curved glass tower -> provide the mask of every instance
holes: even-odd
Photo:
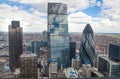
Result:
[[[96,62],[96,58],[95,49],[94,37],[94,33],[90,25],[91,24],[87,24],[82,34],[82,39],[80,47],[80,61],[81,65],[84,64],[92,64],[90,65],[95,66]]]

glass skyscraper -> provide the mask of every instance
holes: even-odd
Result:
[[[9,62],[11,70],[12,71],[14,71],[16,68],[20,67],[20,55],[22,54],[23,50],[23,36],[22,27],[21,29],[19,21],[12,21],[11,23],[13,24],[9,25]]]
[[[70,64],[70,60],[69,49],[69,42],[68,27],[67,12],[67,6],[66,4],[58,3],[48,3],[48,41],[49,57],[50,62],[52,59],[57,60],[59,66],[62,65],[67,66],[67,68]]]
[[[97,65],[96,64],[96,59],[95,48],[94,37],[94,33],[90,25],[91,24],[87,24],[82,34],[82,39],[80,47],[80,61],[81,65],[84,64],[91,64],[93,66]]]

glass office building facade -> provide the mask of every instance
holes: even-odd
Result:
[[[120,45],[110,44],[109,45],[109,56],[110,58],[115,60],[120,61]]]
[[[49,58],[50,62],[52,59],[56,59],[58,63],[58,65],[70,66],[68,65],[70,65],[70,61],[69,48],[69,42],[68,27],[67,12],[67,6],[66,4],[56,3],[48,3],[48,42]]]
[[[45,41],[32,41],[31,44],[31,49],[32,53],[36,53],[36,54],[39,59],[40,56],[40,52],[41,54],[40,48],[45,47],[47,47],[47,42]]]
[[[76,42],[70,42],[70,64],[72,64],[72,58],[75,59],[76,57],[75,58],[76,52]]]
[[[80,65],[85,64],[91,64],[92,66],[96,66],[96,60],[97,58],[95,52],[95,48],[94,37],[94,33],[90,25],[91,24],[87,24],[82,34],[82,39],[80,47]]]

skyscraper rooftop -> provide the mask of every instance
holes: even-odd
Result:
[[[93,33],[93,31],[90,24],[87,24],[85,27],[84,31],[82,32],[85,33]]]
[[[12,23],[12,28],[15,29],[16,27],[20,27],[20,22],[18,21],[14,21],[10,22]]]

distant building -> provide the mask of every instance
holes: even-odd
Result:
[[[39,67],[38,69],[38,78],[43,76],[41,70],[42,72],[42,68],[40,69]]]
[[[42,33],[43,37],[43,41],[47,42],[48,35],[48,31],[43,31]]]
[[[14,79],[15,77],[14,73],[12,72],[5,72],[7,71],[1,72],[0,70],[0,77],[1,79],[5,79],[9,78]]]
[[[92,66],[96,66],[96,60],[97,58],[95,52],[95,46],[94,37],[94,33],[90,25],[91,24],[87,24],[82,34],[82,40],[80,46],[80,64],[82,67],[82,64],[90,64]]]
[[[120,61],[120,45],[109,44],[109,58],[113,59],[114,60]]]
[[[120,77],[120,62],[112,60],[108,59],[110,58],[104,57],[99,57],[98,70],[104,74],[105,76],[114,77]]]
[[[66,77],[66,76],[63,70],[57,73],[57,78],[65,79]]]
[[[65,74],[67,78],[78,78],[78,74],[77,70],[76,70],[73,68],[68,68],[66,69],[65,70]]]
[[[66,4],[58,3],[48,3],[48,46],[49,58],[49,62],[51,59],[55,59],[55,57],[58,62],[58,66],[64,65],[66,67],[70,66],[70,57],[69,46],[70,48],[69,44],[69,40],[68,27],[67,12],[67,6]]]
[[[32,53],[36,53],[36,54],[39,59],[41,51],[40,50],[41,47],[46,47],[47,46],[47,42],[43,41],[32,41],[31,45]]]
[[[20,22],[18,21],[12,21],[12,23],[13,24],[9,25],[9,62],[11,70],[12,71],[13,71],[17,68],[20,67],[20,55],[22,54],[23,50],[23,35],[22,28],[20,26]]]
[[[80,61],[76,59],[72,59],[72,67],[76,69],[78,69],[80,66]]]
[[[20,68],[16,69],[15,68],[14,76],[15,74],[15,78],[19,78],[20,76]]]
[[[58,64],[57,62],[55,63],[50,63],[49,66],[49,78],[57,78],[58,66],[57,68]]]
[[[90,64],[85,65],[87,64],[82,64],[81,70],[83,71],[80,73],[82,78],[90,78],[91,76],[91,74],[92,68]]]
[[[21,62],[20,71],[20,78],[38,78],[38,74],[37,65],[37,58],[36,54],[32,54],[34,53],[30,54],[22,54],[20,57]]]

